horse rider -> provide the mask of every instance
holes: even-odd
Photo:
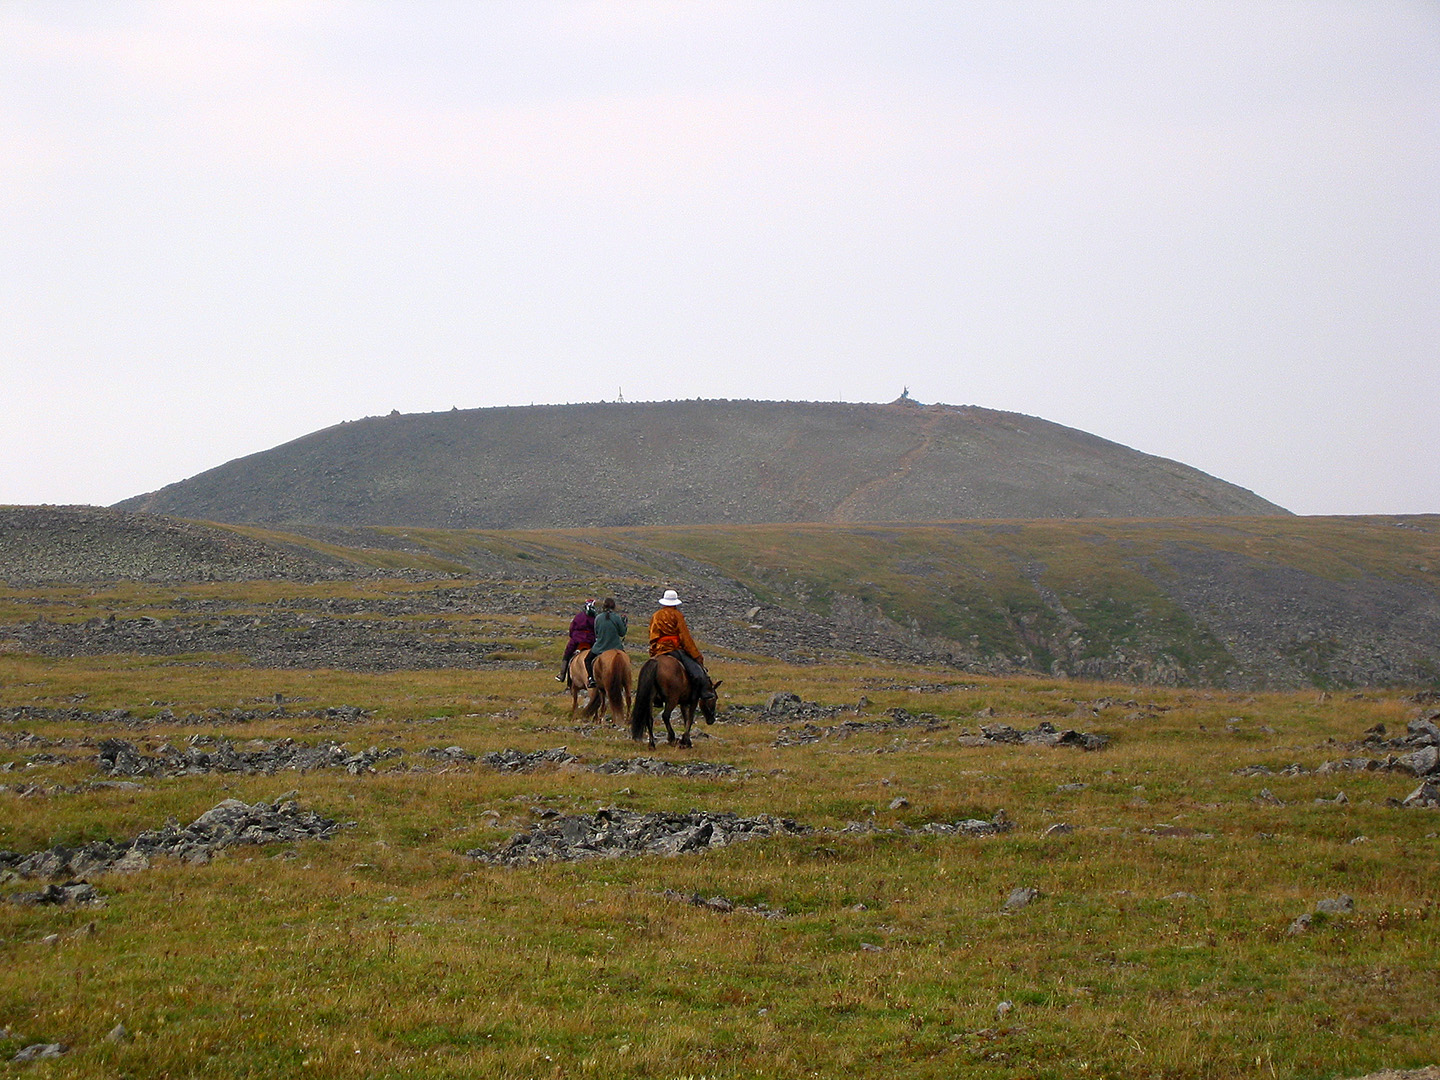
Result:
[[[595,601],[591,599],[586,601],[582,610],[573,617],[569,627],[569,635],[560,670],[555,680],[564,683],[568,682],[569,663],[577,651],[590,648],[595,641],[595,624],[596,620]]]
[[[602,603],[600,612],[594,619],[594,640],[585,661],[587,672],[587,684],[590,688],[595,686],[593,670],[596,658],[605,652],[624,648],[624,638],[629,629],[627,617],[616,610],[616,602],[613,597],[606,597]]]
[[[649,650],[652,657],[671,654],[680,662],[692,684],[697,688],[699,699],[713,699],[716,695],[708,675],[703,666],[703,657],[688,628],[683,613],[679,610],[682,603],[675,590],[668,588],[659,602],[659,608],[650,621],[649,634]]]

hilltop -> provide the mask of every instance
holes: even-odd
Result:
[[[547,528],[617,525],[899,522],[974,519],[1113,518],[1278,515],[1286,511],[1252,493],[1187,466],[1037,418],[967,406],[921,405],[904,398],[889,404],[693,401],[495,408],[369,418],[334,426],[118,504],[118,508],[232,523],[394,525],[440,528]]]

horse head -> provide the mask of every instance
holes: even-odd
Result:
[[[711,692],[699,699],[700,711],[707,724],[713,724],[715,720],[717,697],[716,691],[723,680],[716,680],[711,685]]]

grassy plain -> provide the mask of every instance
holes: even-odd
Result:
[[[254,669],[236,655],[52,657],[0,652],[0,706],[131,710],[133,723],[55,719],[0,722],[0,847],[25,851],[188,822],[226,797],[256,802],[296,788],[301,805],[355,824],[328,842],[230,850],[204,866],[160,862],[145,873],[97,877],[103,908],[0,907],[0,1059],[33,1042],[65,1042],[71,1053],[27,1069],[34,1076],[599,1077],[1339,1077],[1439,1061],[1440,813],[1387,806],[1416,785],[1391,772],[1236,776],[1243,765],[1318,767],[1377,722],[1401,731],[1416,709],[1401,692],[1250,694],[966,676],[842,658],[803,668],[717,652],[711,667],[724,681],[721,720],[688,752],[662,748],[659,757],[733,764],[736,779],[608,776],[572,766],[518,775],[423,757],[423,747],[535,750],[563,745],[589,763],[644,753],[617,729],[574,722],[549,670],[559,623],[485,618],[535,670],[358,672]],[[495,846],[548,812],[585,813],[602,806],[787,815],[817,831],[698,855],[500,869],[465,857],[467,849]],[[178,744],[196,734],[402,748],[374,774],[196,775],[144,780],[138,790],[96,786],[93,742],[108,737]],[[303,591],[298,585],[206,585],[0,595],[0,617],[91,618],[99,609],[145,614],[180,596],[225,602],[236,610]],[[764,703],[778,689],[827,705],[868,705],[836,719],[880,720],[892,706],[936,715],[942,726],[841,733],[805,745],[776,745],[782,721],[724,709]],[[1112,736],[1107,750],[963,745],[960,735],[996,721],[1027,729],[1044,720]],[[371,711],[357,723],[312,716],[182,725],[166,716],[263,707],[281,693],[292,712],[349,704]],[[905,831],[1006,810],[1014,831],[980,839]],[[1343,892],[1356,909],[1288,934],[1295,917]],[[1006,913],[1005,898],[1020,885],[1041,890],[1029,906]],[[417,585],[336,583],[313,590],[411,589]],[[729,913],[688,902],[695,895],[730,899]],[[50,741],[45,759],[19,739],[24,731]],[[876,830],[840,834],[850,821]]]

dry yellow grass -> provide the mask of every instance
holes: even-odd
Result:
[[[1241,694],[967,677],[857,662],[806,666],[715,660],[730,710],[787,689],[827,706],[870,701],[858,719],[879,719],[891,707],[935,714],[944,725],[859,732],[802,745],[776,745],[781,722],[752,715],[708,729],[687,758],[735,765],[736,779],[606,776],[573,766],[517,775],[420,757],[421,748],[460,745],[470,752],[564,746],[589,763],[643,753],[615,728],[577,726],[548,671],[263,671],[210,658],[43,658],[0,654],[0,706],[127,708],[146,722],[125,726],[70,719],[0,723],[0,847],[28,850],[189,821],[227,796],[254,802],[297,788],[303,805],[357,824],[329,842],[231,850],[203,867],[162,861],[145,873],[96,879],[108,902],[99,910],[0,906],[0,1055],[32,1042],[65,1042],[71,1053],[34,1071],[55,1076],[1019,1077],[1328,1078],[1436,1061],[1438,815],[1385,804],[1414,785],[1395,773],[1237,777],[1245,764],[1319,766],[1377,721],[1401,729],[1414,708],[1400,695]],[[466,858],[534,822],[540,809],[582,814],[601,806],[789,815],[819,831],[673,859],[654,857],[508,869]],[[95,787],[94,739],[180,742],[195,734],[401,747],[407,754],[372,774],[197,775],[145,780],[140,790]],[[1106,751],[961,744],[960,733],[994,721],[1028,729],[1043,720],[1111,735]],[[373,713],[358,724],[310,717],[184,727],[154,716],[259,706],[280,692],[294,710],[356,704]],[[1015,831],[983,840],[903,830],[1006,809]],[[1340,892],[1355,896],[1356,910],[1290,936],[1291,920]],[[58,743],[48,763],[17,742],[22,729]],[[1001,906],[1015,886],[1037,887],[1041,898],[1011,914]],[[684,900],[724,895],[739,909],[725,914]],[[256,596],[239,587],[203,586],[240,604]],[[875,832],[839,833],[848,821],[873,824]],[[147,602],[117,589],[104,603]],[[1267,786],[1285,805],[1254,802]],[[942,681],[943,693],[904,689]]]

